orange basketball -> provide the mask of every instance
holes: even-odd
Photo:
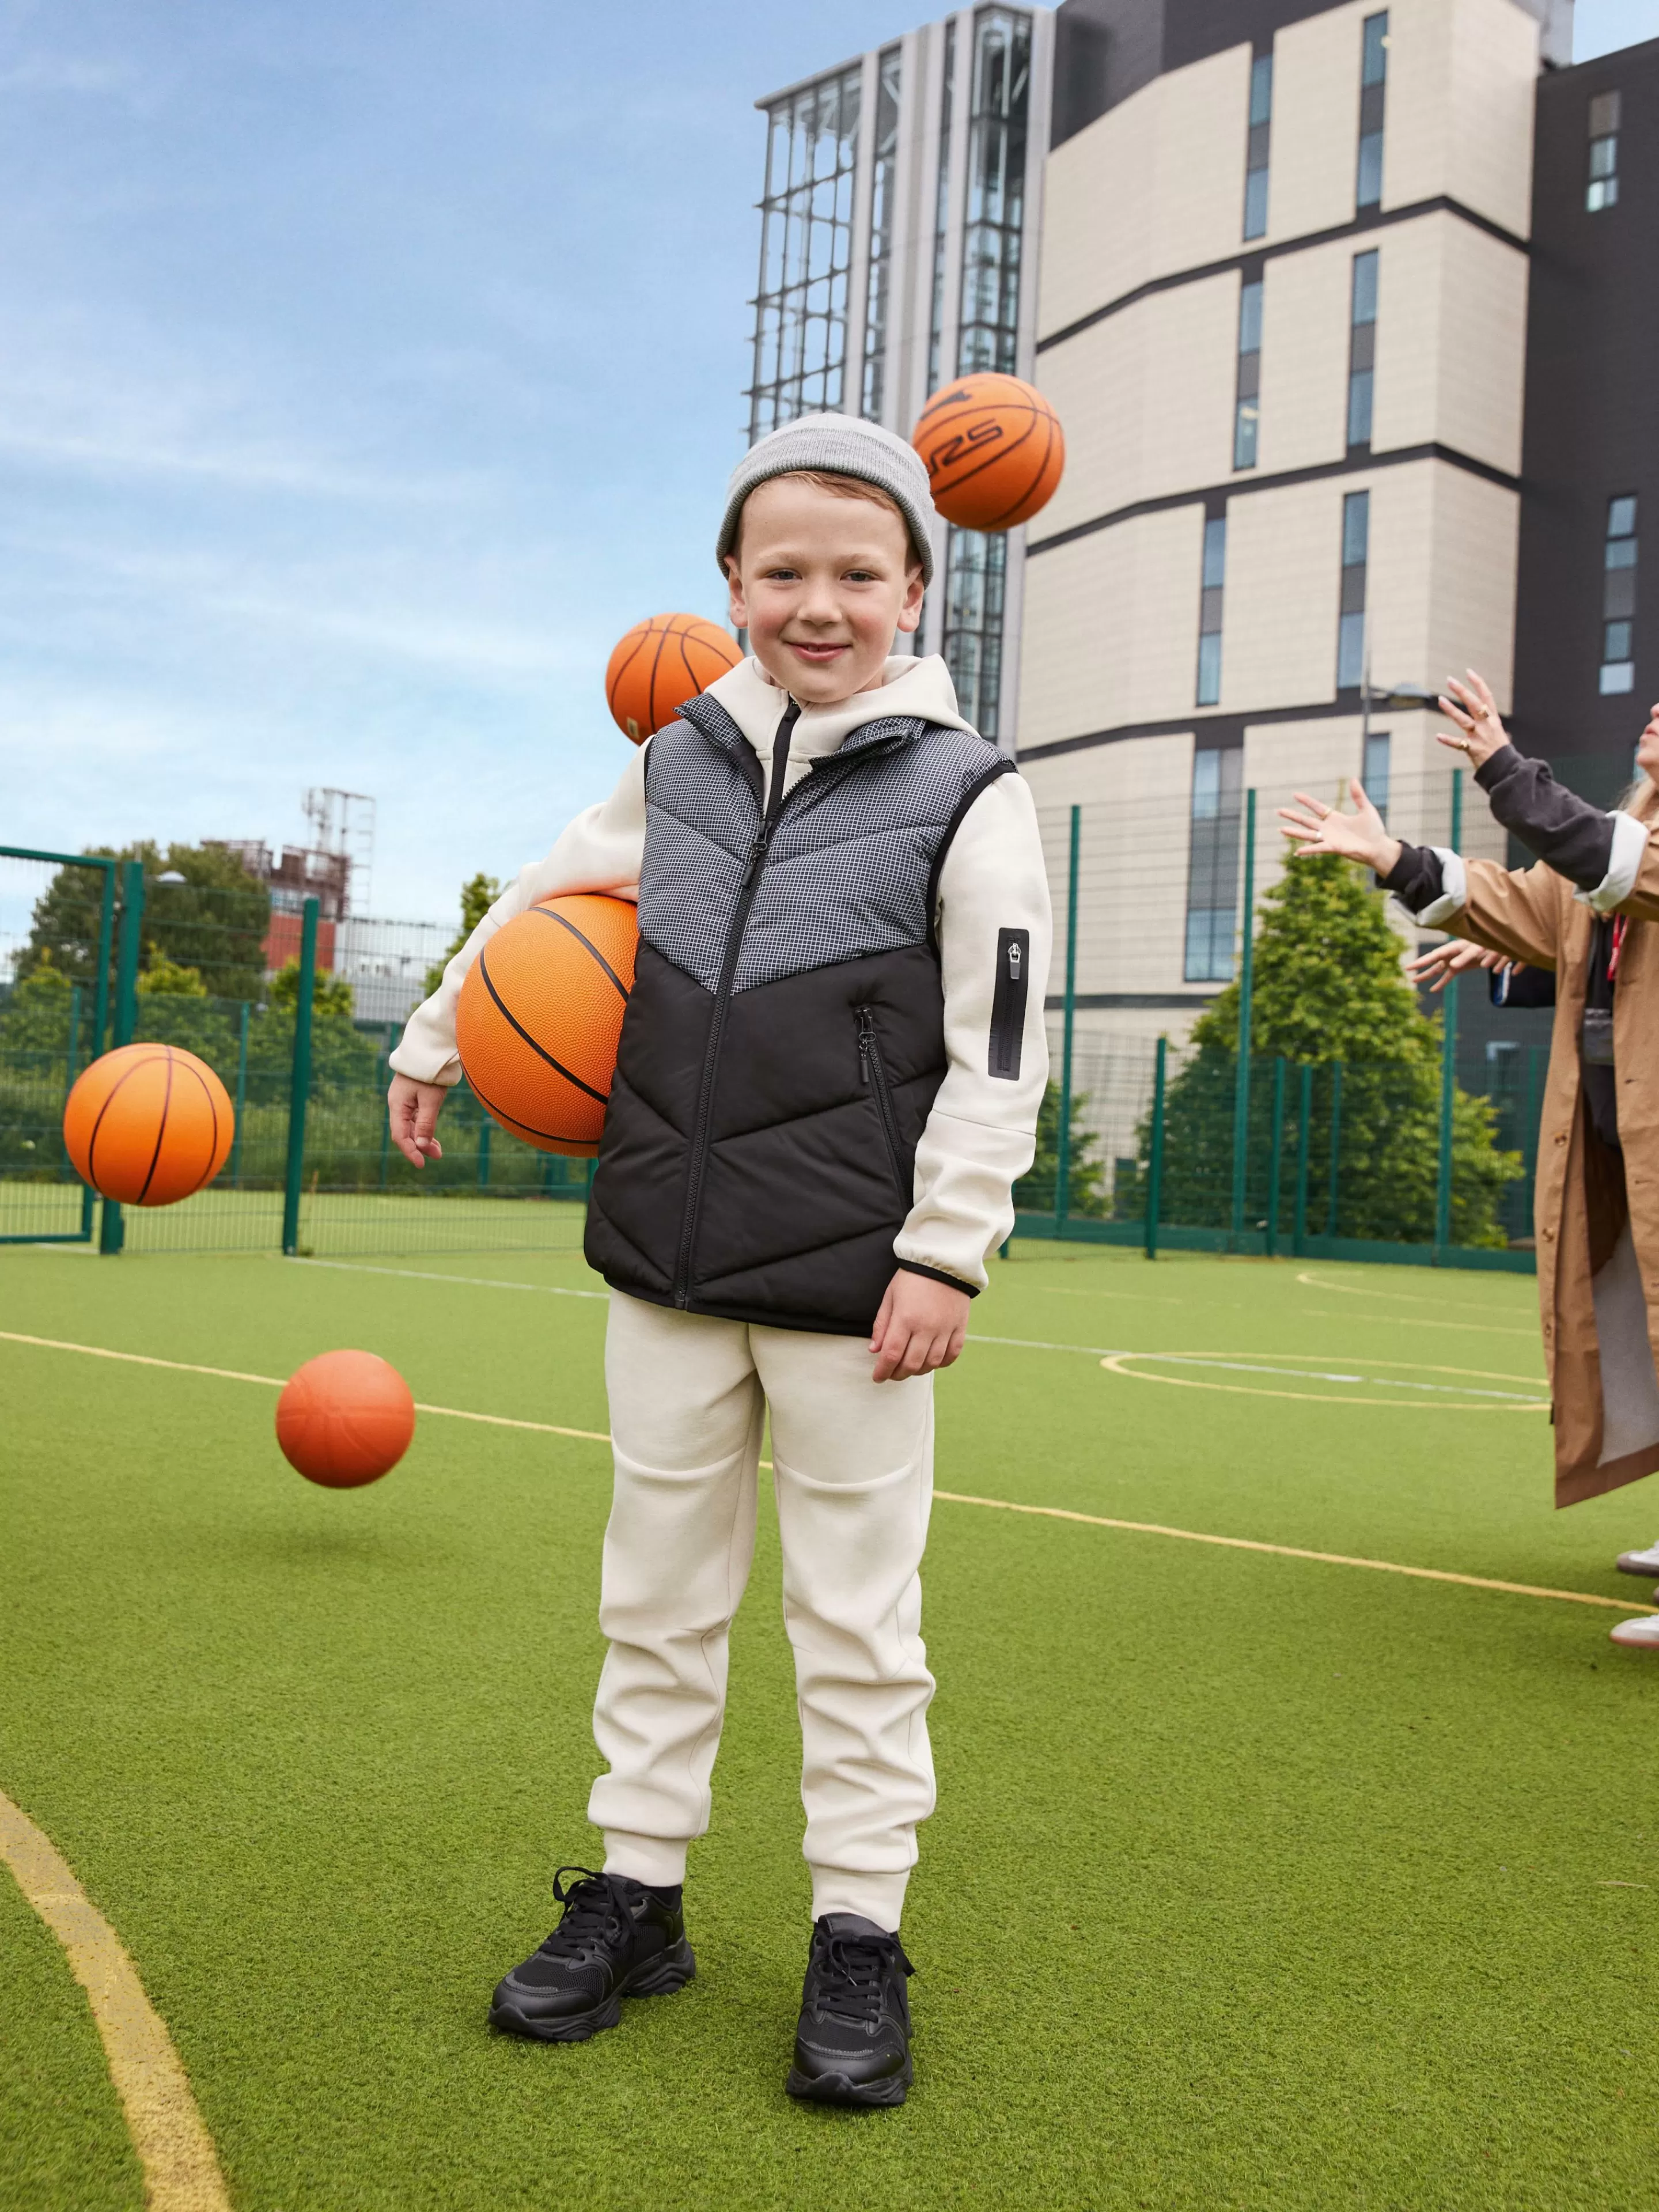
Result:
[[[1065,459],[1063,434],[1055,411],[1042,393],[1019,379],[1003,374],[977,371],[956,380],[929,398],[912,434],[912,443],[927,467],[933,503],[948,521],[982,532],[1005,531],[1029,520],[1044,507],[1059,485]]]
[[[65,1103],[62,1133],[76,1173],[107,1199],[149,1207],[172,1204],[207,1185],[223,1166],[234,1138],[234,1113],[228,1092],[210,1066],[186,1050],[161,1043],[135,1043],[110,1051],[92,1062],[76,1079]]]
[[[276,1432],[280,1447],[290,1464],[308,1480],[329,1488],[355,1488],[379,1480],[404,1455],[413,1437],[416,1413],[410,1388],[396,1369],[377,1355],[357,1350],[339,1350],[315,1357],[298,1368],[283,1389],[276,1412]]]
[[[611,653],[605,678],[606,701],[617,726],[637,744],[669,723],[681,702],[700,693],[743,658],[732,637],[715,623],[692,614],[661,614],[636,624],[625,634]]]
[[[633,982],[638,939],[637,915],[633,902],[608,896],[580,894],[549,898],[517,916],[489,939],[465,980],[457,1009],[456,1039],[465,1073],[477,1097],[498,1124],[538,1151],[583,1158],[596,1154],[615,1067],[623,1018]]]

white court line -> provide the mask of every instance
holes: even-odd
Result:
[[[584,1299],[608,1302],[609,1293],[553,1285],[518,1282],[499,1279],[469,1278],[444,1273],[338,1261],[283,1255],[286,1264],[324,1268],[336,1271],[366,1273],[417,1280],[528,1291]]]

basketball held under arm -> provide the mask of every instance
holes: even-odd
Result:
[[[439,988],[412,1013],[389,1064],[393,1071],[420,1084],[453,1087],[462,1073],[455,1042],[455,1017],[461,986],[483,945],[506,923],[543,899],[573,892],[596,892],[636,899],[645,841],[645,775],[648,743],[633,752],[611,797],[579,815],[570,823],[544,860],[526,866],[495,902],[447,966]]]

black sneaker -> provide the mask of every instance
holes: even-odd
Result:
[[[548,2041],[580,2041],[619,2023],[623,1996],[667,1993],[683,1986],[695,1973],[694,1954],[685,1939],[679,1892],[654,1891],[630,1878],[573,1867],[557,1869],[554,1897],[564,1908],[560,1923],[532,1956],[503,1978],[494,1991],[489,2023],[509,2033]],[[566,1872],[582,1877],[568,1890],[562,1884]]]
[[[795,2045],[795,2059],[786,2084],[789,2094],[799,2098],[860,2107],[902,2106],[913,2077],[906,1978],[914,1971],[898,1940],[856,1914],[829,1914],[815,1922]]]

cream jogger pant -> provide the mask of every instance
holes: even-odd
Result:
[[[920,1632],[920,1572],[932,1498],[933,1377],[874,1384],[865,1340],[752,1326],[664,1309],[613,1292],[606,1342],[606,1371],[615,1455],[615,1493],[604,1547],[600,1625],[610,1643],[595,1704],[594,1737],[611,1769],[593,1784],[588,1817],[606,1833],[605,1869],[662,1886],[684,1879],[688,1841],[705,1832],[726,1688],[729,1630],[752,1563],[763,1414],[769,1405],[787,1626],[793,1650],[803,1741],[802,1790],[815,1914],[850,1911],[896,1930],[915,1845],[915,1826],[933,1808],[934,1784],[925,1714],[933,1690]]]

